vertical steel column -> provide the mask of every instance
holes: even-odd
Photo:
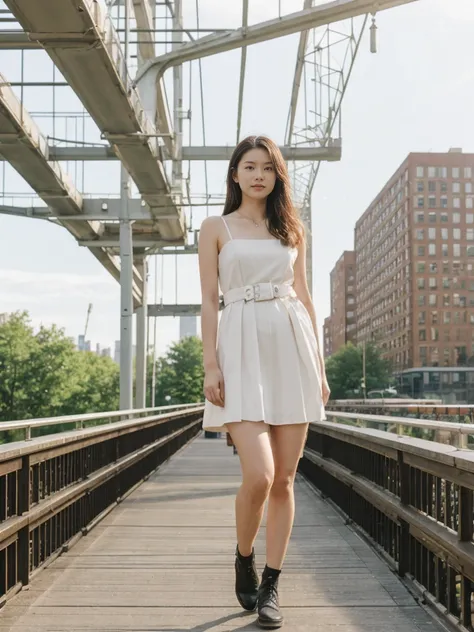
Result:
[[[147,309],[147,288],[148,266],[147,259],[145,256],[139,269],[143,280],[142,305],[136,311],[137,335],[136,373],[136,397],[135,408],[146,408],[146,388],[147,366],[147,320],[148,316]]]
[[[133,258],[132,225],[129,218],[130,179],[128,172],[122,164],[121,169],[121,184],[120,188],[121,202],[120,208],[121,212],[120,227],[120,251],[121,267],[120,274],[121,296],[121,320],[120,343],[120,409],[131,409],[133,405],[133,288]],[[125,0],[125,35],[124,58],[125,68],[124,77],[128,82],[129,40],[129,33],[131,12],[130,7],[130,0]]]
[[[174,150],[172,176],[172,186],[174,191],[177,196],[176,203],[180,206],[182,202],[182,149],[183,127],[183,88],[182,65],[177,65],[173,67],[173,88],[174,122]],[[182,0],[175,0],[174,5],[173,28],[172,46],[173,50],[180,47],[183,41],[182,22]]]
[[[131,409],[133,397],[133,298],[132,290],[133,278],[133,258],[132,225],[129,219],[128,207],[130,182],[129,174],[122,165],[121,170],[121,208],[120,231],[120,253],[121,265],[120,274],[121,296],[121,320],[120,343],[120,409]]]

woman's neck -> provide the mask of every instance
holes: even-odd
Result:
[[[252,219],[256,221],[262,220],[266,215],[266,199],[260,200],[255,200],[244,196],[241,204],[237,211],[241,212],[241,214]]]

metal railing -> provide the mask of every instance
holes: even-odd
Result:
[[[356,524],[401,576],[410,581],[411,586],[418,589],[423,598],[456,624],[472,630],[471,594],[474,577],[473,518],[474,456],[471,451],[418,439],[394,436],[380,430],[351,427],[336,423],[322,422],[310,425],[304,456],[300,463],[300,470],[324,495],[332,500],[352,522]]]
[[[202,406],[202,403],[192,403],[190,404],[170,405],[152,408],[135,409],[73,415],[58,417],[43,418],[13,421],[0,422],[0,433],[25,429],[25,440],[31,440],[32,436],[32,429],[35,430],[46,427],[56,427],[69,424],[74,425],[77,430],[86,427],[87,423],[94,423],[99,422],[103,424],[111,423],[125,419],[135,418],[169,412],[176,410],[185,410],[190,408]]]
[[[438,421],[434,419],[419,419],[397,416],[390,414],[383,415],[348,412],[332,412],[326,411],[327,420],[337,423],[344,423],[361,427],[380,428],[390,433],[395,433],[400,436],[404,435],[404,428],[416,428],[424,431],[422,438],[436,441],[440,443],[449,443],[455,447],[469,448],[468,435],[474,435],[474,423],[461,423],[453,421]],[[466,415],[461,415],[462,418],[471,419]]]
[[[110,419],[110,423],[0,445],[0,606],[29,582],[36,572],[63,552],[88,531],[158,467],[200,432],[202,425],[203,405],[172,406],[174,411],[159,409],[150,415],[151,408],[134,411],[115,411],[109,413],[5,423],[9,427],[29,429],[65,423],[83,423],[94,420]]]

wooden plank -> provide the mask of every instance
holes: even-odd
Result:
[[[198,438],[125,500],[85,537],[38,575],[28,588],[6,604],[0,618],[0,632],[77,632],[166,631],[177,630],[225,632],[238,629],[257,630],[255,613],[243,613],[235,601],[233,568],[235,544],[234,502],[240,479],[239,462],[222,440]],[[333,508],[319,497],[304,480],[298,478],[296,485],[296,519],[280,582],[280,599],[285,618],[285,629],[295,632],[427,632],[442,632],[371,548],[347,526]],[[260,573],[265,563],[265,518],[256,543],[257,564]]]

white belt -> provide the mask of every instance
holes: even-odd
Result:
[[[225,293],[223,297],[225,306],[231,303],[243,300],[246,302],[253,300],[257,302],[262,301],[266,301],[287,296],[295,297],[296,293],[291,285],[287,283],[279,284],[268,282],[264,282],[232,289]]]

